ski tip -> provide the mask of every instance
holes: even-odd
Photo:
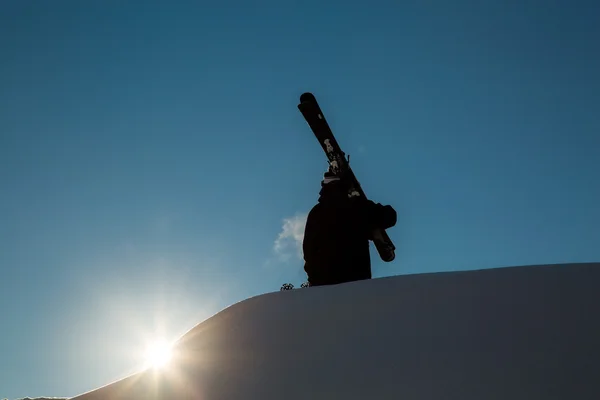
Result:
[[[300,97],[300,103],[309,102],[316,102],[316,99],[314,95],[310,92],[304,92]]]

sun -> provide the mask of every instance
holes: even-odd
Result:
[[[147,365],[152,367],[161,369],[167,366],[171,360],[172,356],[172,350],[171,346],[167,341],[163,340],[158,340],[151,343],[147,346],[146,353],[146,361]]]

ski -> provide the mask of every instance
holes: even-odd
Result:
[[[350,180],[352,188],[349,195],[354,196],[361,196],[367,198],[353,172],[345,155],[334,136],[316,99],[312,93],[307,92],[300,95],[300,104],[298,104],[298,108],[316,137],[325,153],[328,158],[330,166],[335,173],[342,172],[346,178]],[[372,233],[372,239],[379,254],[381,259],[385,262],[390,262],[394,260],[395,256],[395,246],[389,237],[386,231],[382,229],[378,229]]]

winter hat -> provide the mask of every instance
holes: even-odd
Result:
[[[340,179],[336,174],[328,170],[328,171],[325,172],[323,176],[323,185],[328,184],[332,182],[339,181]]]

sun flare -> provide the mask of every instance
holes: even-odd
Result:
[[[170,361],[172,356],[171,345],[167,342],[163,340],[159,340],[151,343],[147,346],[146,353],[146,361],[149,366],[156,368],[163,368],[168,365]]]

